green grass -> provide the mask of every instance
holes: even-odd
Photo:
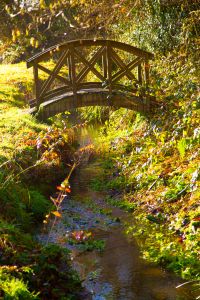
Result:
[[[0,281],[1,279],[0,288],[0,297],[2,291],[3,299],[8,300],[35,300],[40,298],[35,293],[31,293],[28,289],[27,284],[21,279],[16,278],[12,276],[11,276],[9,272],[4,270],[0,270]]]
[[[49,192],[52,173],[57,174],[55,170],[51,171],[51,167],[45,167],[40,165],[35,168],[38,158],[37,150],[35,145],[35,141],[41,131],[45,131],[48,124],[42,124],[29,114],[28,99],[33,98],[32,90],[33,84],[33,77],[31,68],[27,70],[25,63],[13,65],[0,65],[0,246],[1,250],[0,265],[0,298],[7,300],[28,300],[41,299],[48,294],[49,298],[54,299],[56,294],[60,299],[65,296],[71,298],[76,291],[80,290],[80,282],[76,273],[71,269],[69,255],[62,249],[55,245],[42,247],[33,240],[32,235],[34,225],[40,224],[43,219],[45,214],[49,211],[51,204],[47,197],[43,194],[42,190]],[[45,286],[46,282],[50,282],[48,286]],[[42,80],[46,77],[43,75]],[[54,285],[51,284],[53,279]],[[58,282],[57,286],[54,282]]]
[[[28,133],[33,132],[37,132],[45,128],[45,125],[38,123],[35,118],[28,113],[28,99],[32,98],[33,77],[32,72],[29,68],[27,71],[25,63],[21,63],[16,65],[0,65],[0,162],[11,159],[15,156],[18,150],[22,151],[23,150],[20,142]],[[26,145],[23,146],[26,148]]]

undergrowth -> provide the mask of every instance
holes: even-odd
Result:
[[[179,274],[185,279],[200,279],[199,251],[200,247],[199,242],[200,212],[198,203],[200,196],[199,188],[200,170],[199,152],[200,132],[199,124],[200,110],[200,100],[198,92],[198,83],[199,73],[189,56],[181,56],[179,52],[174,52],[165,57],[157,57],[152,73],[151,89],[160,105],[153,113],[146,116],[123,109],[113,112],[103,128],[97,142],[99,150],[103,159],[103,166],[105,170],[105,176],[92,181],[91,186],[98,190],[107,190],[109,193],[108,202],[123,208],[131,207],[136,224],[127,229],[128,233],[136,236],[141,243],[142,255],[147,259],[159,263]]]
[[[73,130],[67,129],[65,125],[59,127],[40,123],[28,113],[28,101],[32,96],[32,75],[23,62],[16,65],[0,65],[0,72],[0,187],[0,250],[1,254],[0,263],[0,298],[5,299],[78,299],[78,293],[82,287],[77,274],[71,269],[70,256],[68,252],[56,245],[48,245],[43,247],[36,242],[33,237],[34,230],[42,221],[47,213],[52,210],[53,204],[48,200],[49,194],[55,185],[66,172],[69,167],[65,166],[70,160],[76,147],[73,146],[74,136]]]

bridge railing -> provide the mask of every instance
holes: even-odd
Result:
[[[75,100],[79,91],[86,89],[108,89],[110,96],[115,91],[127,90],[126,82],[132,83],[129,92],[136,94],[140,91],[139,86],[148,86],[149,80],[149,60],[153,58],[153,54],[148,52],[126,44],[109,40],[76,40],[54,46],[34,56],[27,61],[27,68],[33,67],[35,90],[35,99],[30,102],[30,106],[34,106],[39,107],[41,103],[55,98],[66,93],[73,93]],[[54,62],[53,68],[49,68],[44,62],[51,60],[52,58]],[[41,71],[47,75],[45,80],[41,80],[40,75]],[[97,79],[89,81],[91,77]]]

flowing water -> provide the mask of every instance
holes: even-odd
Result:
[[[155,265],[148,263],[141,259],[139,250],[135,240],[124,232],[127,224],[133,224],[133,218],[130,213],[126,213],[119,209],[112,207],[105,202],[105,193],[92,191],[89,185],[92,179],[102,173],[98,160],[84,165],[76,171],[71,181],[72,191],[72,197],[64,199],[62,209],[62,218],[55,225],[49,234],[41,233],[38,238],[44,242],[47,238],[51,242],[58,243],[65,247],[71,248],[73,266],[78,272],[83,281],[83,285],[88,292],[80,298],[84,300],[102,300],[106,299],[111,300],[187,300],[194,299],[187,289],[176,289],[175,287],[184,281],[174,275],[167,272]],[[67,238],[72,232],[81,230],[92,232],[95,239],[105,241],[105,249],[102,251],[97,250],[89,251],[84,251],[76,245],[69,244]],[[82,145],[90,142],[93,138],[91,132],[83,132],[80,141]]]

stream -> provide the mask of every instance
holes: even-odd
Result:
[[[37,237],[43,244],[47,241],[59,244],[71,250],[71,257],[73,266],[77,271],[83,283],[82,284],[87,292],[82,295],[80,299],[87,300],[187,300],[194,299],[187,288],[176,289],[176,286],[183,282],[183,280],[155,265],[147,262],[141,258],[139,249],[136,241],[125,233],[125,229],[134,222],[132,214],[111,206],[105,202],[106,194],[102,192],[93,191],[90,187],[90,181],[102,172],[100,161],[96,160],[82,165],[75,171],[71,181],[72,194],[64,199],[62,206],[62,218],[59,218],[51,231],[47,232],[40,232]],[[81,237],[82,232],[86,232],[95,240],[99,241],[97,249],[85,249]],[[91,132],[83,130],[80,140],[81,145],[86,145],[92,141],[94,136]],[[76,241],[69,242],[72,236],[76,235]]]

